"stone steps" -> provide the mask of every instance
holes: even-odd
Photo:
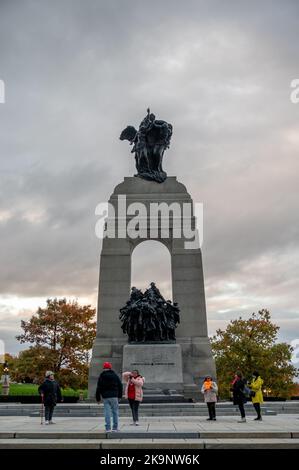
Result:
[[[158,417],[162,416],[166,417],[177,416],[207,416],[207,410],[201,410],[195,413],[195,412],[191,410],[187,410],[165,411],[162,413],[157,410],[143,410],[141,407],[140,410],[139,415],[143,417]],[[104,413],[102,409],[96,411],[90,412],[82,411],[82,412],[74,410],[73,412],[65,410],[65,411],[57,409],[55,411],[55,416],[64,417],[102,417]],[[0,416],[26,416],[35,417],[40,414],[40,410],[24,412],[20,413],[19,410],[15,411],[3,410],[0,414]],[[237,410],[233,410],[225,411],[217,410],[217,416],[235,416],[240,414]],[[131,416],[130,410],[120,410],[120,415],[125,417],[126,416]],[[271,410],[263,410],[263,414],[276,414],[276,412]],[[247,414],[252,416],[255,414],[254,410],[248,410]]]
[[[41,427],[41,431],[32,431],[0,432],[0,439],[13,440],[25,439],[36,440],[65,440],[70,439],[74,440],[83,439],[97,440],[134,439],[220,439],[280,439],[299,439],[299,432],[285,431],[257,431],[253,430],[235,431],[187,431],[147,431],[138,429],[131,431],[123,431],[115,433],[107,433],[103,431],[80,431],[76,432],[70,431],[60,431],[54,430],[48,431],[48,427]]]
[[[194,410],[205,409],[206,411],[206,404],[202,403],[176,403],[154,404],[146,403],[142,402],[141,407],[145,409],[172,409],[170,410],[179,409],[190,409]],[[84,409],[89,409],[91,410],[100,408],[104,405],[100,404],[63,404],[58,404],[57,408],[73,410]],[[31,410],[40,408],[40,404],[31,404],[12,403],[8,404],[0,404],[0,410],[5,409],[14,409],[21,408]],[[279,410],[295,410],[299,411],[299,401],[297,405],[287,404],[289,405],[279,405],[268,402],[261,405],[264,408]],[[230,410],[237,407],[231,403],[217,403],[217,409],[226,409]],[[128,403],[126,402],[119,405],[120,409],[128,407]],[[253,405],[249,401],[244,407],[249,407]]]
[[[198,413],[188,412],[174,412],[176,413],[165,412],[162,414],[158,412],[144,412],[140,410],[139,417],[170,417],[174,416],[177,417],[194,417],[192,416],[200,417],[207,416],[207,412]],[[80,417],[84,418],[93,417],[104,417],[104,412],[92,413],[83,413],[76,412],[72,413],[55,411],[55,416],[60,417],[75,417],[79,418]],[[28,413],[4,412],[0,414],[0,416],[23,416],[36,417],[40,415],[40,412],[37,411]],[[239,412],[235,411],[225,412],[218,411],[216,416],[239,416]],[[271,410],[262,411],[263,415],[276,415],[277,413]],[[123,417],[130,417],[131,415],[130,411],[129,411],[119,413]],[[255,411],[246,411],[246,415],[251,416],[255,415]]]
[[[207,413],[207,406],[203,403],[150,403],[142,403],[140,407],[140,416],[146,417],[169,416],[205,416]],[[55,416],[66,417],[92,417],[103,416],[103,405],[79,403],[81,404],[61,404],[56,407],[55,412]],[[36,404],[0,404],[0,416],[28,416],[35,417],[39,415],[40,411],[40,405]],[[299,414],[299,402],[283,402],[279,403],[275,402],[267,402],[262,407],[263,414]],[[225,402],[217,404],[217,416],[239,415],[238,408],[231,403]],[[131,413],[127,402],[120,405],[120,412],[121,416],[130,416]],[[255,412],[250,402],[245,407],[247,415],[254,415]]]
[[[266,417],[261,423],[249,418],[246,424],[239,424],[238,419],[229,413],[228,417],[219,417],[216,422],[207,422],[206,417],[182,414],[177,417],[173,410],[174,406],[165,406],[172,415],[167,418],[162,415],[141,419],[139,427],[130,426],[131,420],[124,416],[121,410],[120,433],[105,433],[103,417],[87,417],[77,418],[56,416],[56,424],[52,426],[41,426],[38,412],[33,418],[23,417],[5,418],[0,419],[0,449],[117,449],[149,449],[153,448],[168,449],[200,448],[205,449],[215,448],[235,449],[240,448],[249,449],[253,448],[270,449],[274,448],[291,449],[299,449],[299,415],[278,415],[274,417]],[[234,406],[230,404],[222,404],[223,411],[231,410]],[[200,404],[192,407],[205,410],[206,405]],[[144,408],[153,409],[157,408],[153,405]],[[90,406],[94,409],[101,410],[98,406]]]
[[[18,438],[0,438],[0,449],[4,449],[8,450],[13,449],[299,449],[299,438],[282,438],[272,437],[258,438],[254,437],[250,438],[239,437],[231,438],[202,438],[182,437],[174,438],[174,436],[168,437],[163,436],[152,438],[149,437],[136,439],[136,437],[120,438],[119,436],[114,439],[93,439],[87,438],[69,439],[65,438],[57,439],[46,438],[40,439]]]
[[[58,449],[122,449],[126,450],[131,449],[196,449],[280,449],[299,449],[299,439],[284,439],[277,442],[277,439],[253,439],[249,440],[245,439],[209,439],[205,440],[199,439],[164,439],[162,442],[157,439],[142,439],[137,443],[124,440],[79,440],[75,441],[71,440],[61,440],[53,443],[51,440],[12,440],[0,439],[0,449]]]

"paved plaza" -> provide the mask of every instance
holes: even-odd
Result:
[[[41,425],[38,417],[0,416],[0,449],[23,448],[84,448],[88,449],[147,448],[197,448],[201,449],[220,448],[288,448],[299,449],[299,415],[280,415],[268,416],[261,422],[254,421],[253,417],[249,417],[246,423],[238,423],[238,416],[220,416],[216,422],[208,422],[205,417],[147,417],[142,419],[139,427],[130,426],[131,420],[126,417],[120,419],[120,433],[106,433],[104,429],[104,419],[99,417],[74,418],[57,417],[53,425]]]

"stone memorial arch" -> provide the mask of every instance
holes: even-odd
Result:
[[[104,237],[101,251],[97,316],[97,334],[93,348],[89,379],[89,397],[94,398],[97,379],[102,369],[103,362],[107,361],[112,362],[114,370],[120,374],[128,367],[139,369],[145,377],[147,386],[175,389],[181,392],[186,398],[198,396],[200,379],[207,374],[215,375],[215,367],[208,338],[203,271],[201,249],[190,242],[183,231],[183,227],[191,227],[197,233],[192,200],[184,185],[178,182],[176,177],[167,177],[162,181],[137,177],[125,177],[123,182],[116,186],[109,202],[114,209],[115,234]],[[176,331],[176,344],[128,344],[127,337],[123,334],[119,318],[119,309],[128,301],[131,285],[131,258],[134,248],[145,240],[156,240],[164,244],[170,252],[173,300],[180,306],[180,323]],[[143,231],[142,236],[131,236],[129,228],[134,221],[136,207],[139,217],[138,229]],[[180,208],[181,210],[158,211],[156,218],[151,211],[152,205],[167,208]],[[188,205],[191,210],[183,211]],[[111,218],[109,214],[107,225]]]

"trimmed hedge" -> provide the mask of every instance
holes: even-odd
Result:
[[[12,383],[11,385],[10,383],[9,396],[15,397],[14,396],[20,397],[21,396],[35,396],[39,397],[38,389],[38,385],[32,384],[18,384]],[[71,388],[62,388],[61,390],[64,398],[67,397],[75,397],[79,398],[80,393],[84,392],[83,393],[83,397],[86,398],[88,393],[87,389],[83,390],[75,390]],[[2,390],[2,386],[0,386],[0,397]]]

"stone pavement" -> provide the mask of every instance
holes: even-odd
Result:
[[[289,415],[266,416],[262,422],[253,421],[253,417],[249,417],[246,423],[239,423],[236,416],[227,416],[221,417],[215,422],[209,422],[203,417],[148,417],[142,419],[139,427],[130,426],[130,419],[126,417],[120,419],[120,433],[105,433],[104,424],[103,418],[65,418],[57,417],[54,425],[45,426],[40,424],[39,418],[0,416],[0,449],[23,448],[93,448],[97,449],[136,448],[199,448],[203,449],[218,448],[288,448],[299,449],[299,415]]]

